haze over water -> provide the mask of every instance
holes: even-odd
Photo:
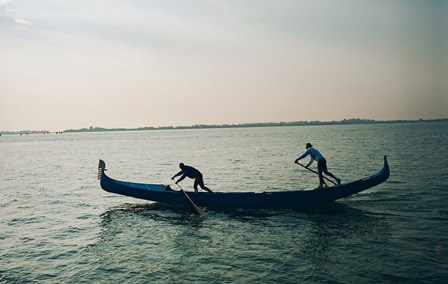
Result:
[[[417,283],[443,283],[448,277],[448,196],[447,192],[448,122],[367,125],[285,127],[79,133],[56,135],[2,135],[0,139],[0,283],[78,283],[82,282],[103,283],[116,282],[133,283],[301,283],[305,282],[368,283],[412,282]],[[305,211],[283,210],[227,210],[219,211],[203,208],[209,214],[199,219],[191,208],[169,206],[115,195],[102,191],[96,178],[98,159],[105,159],[110,177],[130,181],[167,184],[181,162],[195,166],[202,171],[207,186],[216,191],[252,191],[305,189],[317,186],[318,177],[292,163],[309,141],[327,157],[329,169],[345,182],[374,174],[382,167],[384,154],[388,156],[392,176],[385,183],[355,196]],[[192,190],[192,181],[187,179],[181,183],[186,190]]]

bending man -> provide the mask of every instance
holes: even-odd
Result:
[[[314,160],[316,160],[318,165],[317,168],[318,168],[319,180],[319,187],[328,186],[325,182],[323,177],[323,173],[335,179],[338,185],[341,183],[341,180],[328,171],[326,163],[326,160],[320,152],[316,149],[309,143],[307,143],[306,146],[306,151],[295,160],[295,164],[296,162],[298,165],[298,161],[304,158],[309,155],[310,155],[311,159],[305,167],[306,168],[307,168],[311,165]]]
[[[180,163],[179,166],[182,170],[176,174],[172,177],[172,181],[173,180],[178,176],[183,175],[174,183],[178,184],[181,181],[186,177],[188,177],[194,179],[194,186],[195,192],[198,192],[198,185],[204,190],[208,191],[208,192],[212,193],[212,191],[204,185],[203,176],[201,172],[195,168],[191,166],[185,165],[182,163]]]

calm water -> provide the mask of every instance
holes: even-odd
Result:
[[[302,283],[394,283],[399,282],[422,283],[446,283],[448,276],[448,122],[379,125],[325,126],[190,130],[66,134],[58,135],[0,136],[0,283]],[[318,185],[318,177],[292,163],[303,150],[306,142],[312,142],[327,158],[329,169],[345,182],[376,173],[383,165],[383,155],[388,155],[391,169],[391,177],[387,182],[364,193],[321,207],[304,211],[282,210],[239,210],[217,211],[203,208],[209,214],[201,219],[189,208],[172,207],[102,192],[96,179],[98,158],[106,160],[109,176],[124,180],[167,184],[181,161],[195,166],[203,172],[206,185],[216,191],[255,191],[311,188]],[[192,190],[192,180],[184,180],[184,189]]]

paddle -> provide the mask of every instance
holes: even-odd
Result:
[[[307,167],[304,165],[298,162],[296,162],[297,164],[310,171],[318,175],[320,174],[316,171]],[[327,180],[328,181],[329,181],[335,185],[337,185],[337,183],[330,179],[324,176],[322,177]]]
[[[180,190],[183,194],[188,200],[194,208],[200,217],[202,217],[206,215],[206,213],[201,210],[192,200],[179,184],[176,183]]]

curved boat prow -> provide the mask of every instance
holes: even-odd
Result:
[[[380,170],[384,173],[383,175],[384,179],[383,182],[387,180],[390,176],[390,171],[387,159],[387,155],[385,155],[384,158],[384,165],[382,170]]]
[[[99,161],[98,170],[98,180],[101,180],[102,173],[106,170],[106,166],[104,161],[100,159]]]

